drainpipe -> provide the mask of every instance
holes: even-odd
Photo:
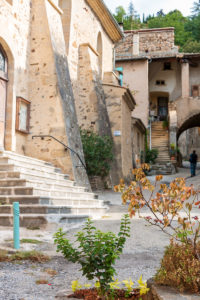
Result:
[[[149,126],[150,132],[150,144],[149,147],[151,151],[152,149],[152,129],[151,122],[152,124],[151,120],[151,116],[150,118]]]

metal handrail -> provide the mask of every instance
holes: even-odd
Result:
[[[58,142],[59,143],[64,146],[65,150],[65,151],[69,150],[74,154],[77,156],[80,161],[82,165],[85,169],[87,172],[86,167],[86,166],[78,153],[72,149],[68,146],[66,145],[62,142],[53,136],[51,135],[36,135],[32,136],[32,139],[37,138],[41,138],[41,140],[44,140],[44,138],[51,138]]]

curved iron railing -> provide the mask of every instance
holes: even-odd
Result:
[[[41,140],[44,140],[46,138],[50,138],[54,139],[54,140],[62,145],[63,145],[63,146],[66,152],[68,150],[70,151],[77,156],[82,165],[85,169],[87,172],[86,167],[86,166],[78,153],[72,149],[56,138],[54,136],[50,135],[35,135],[31,137],[33,138],[31,139],[37,138],[41,138]],[[77,166],[75,167],[79,167],[81,166]]]

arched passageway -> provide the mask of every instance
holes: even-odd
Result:
[[[197,114],[190,117],[186,120],[185,121],[178,130],[177,133],[177,142],[181,153],[184,160],[188,160],[189,158],[190,153],[195,149],[200,159],[200,113]]]
[[[186,120],[185,121],[180,127],[177,132],[177,140],[178,140],[181,134],[182,133],[186,130],[187,130],[194,127],[200,127],[200,113],[196,114],[191,116]]]

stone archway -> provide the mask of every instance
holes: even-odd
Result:
[[[192,114],[187,118],[189,119],[186,119],[178,129],[177,132],[177,141],[180,136],[182,132],[183,133],[185,130],[195,127],[200,127],[200,112],[196,114]]]

